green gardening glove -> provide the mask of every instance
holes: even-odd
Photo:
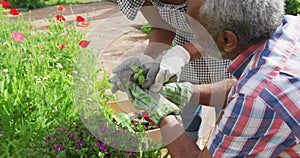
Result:
[[[180,110],[183,110],[186,105],[191,101],[194,90],[194,85],[188,82],[179,83],[177,82],[172,82],[174,83],[165,84],[162,88],[159,93],[167,99],[169,100],[178,106]]]
[[[130,100],[134,107],[138,109],[147,111],[151,120],[158,125],[159,125],[161,120],[165,117],[170,114],[174,114],[176,115],[180,113],[181,112],[177,105],[171,102],[163,96],[161,94],[142,89],[135,83],[131,81],[129,81],[128,85],[128,89],[131,94],[132,98]]]

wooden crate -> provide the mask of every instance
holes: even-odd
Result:
[[[115,113],[114,113],[115,115],[122,112],[124,113],[139,112],[141,111],[135,108],[134,108],[129,100],[123,100],[121,101],[111,102],[107,104],[107,105],[113,109]],[[157,129],[150,130],[145,132],[147,136],[151,139],[152,139],[152,141],[157,143],[162,144],[162,136],[159,128]]]
[[[202,106],[202,118],[203,122],[202,123],[202,127],[203,125],[205,126],[203,130],[202,128],[202,132],[207,133],[198,139],[200,140],[197,141],[198,148],[199,146],[201,150],[202,149],[206,146],[209,139],[215,127],[215,123],[216,121],[215,116],[215,112],[214,108],[206,106]],[[122,112],[127,113],[135,112],[139,112],[141,111],[133,107],[129,100],[123,100],[121,101],[111,102],[107,105],[110,106],[113,110],[114,108],[115,114],[117,114]],[[146,135],[155,142],[162,144],[162,136],[160,130],[161,129],[156,129],[152,130],[146,131]],[[168,152],[167,149],[164,149],[163,151],[164,155]],[[178,118],[181,123],[180,118]],[[167,157],[170,158],[170,157],[171,156]]]

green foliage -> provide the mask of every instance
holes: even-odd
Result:
[[[44,7],[44,5],[42,1],[40,0],[6,0],[9,1],[11,3],[12,7],[17,8],[28,8],[32,9],[37,8]]]
[[[145,76],[144,78],[143,71],[145,71],[141,68],[134,66],[133,66],[130,68],[134,71],[133,80],[136,81],[139,85],[143,85],[145,81]]]
[[[0,141],[0,158],[21,157],[96,157],[102,156],[123,157],[159,157],[161,154],[160,150],[156,150],[149,152],[143,152],[137,153],[127,152],[109,147],[95,137],[95,133],[91,132],[94,126],[89,127],[88,128],[86,120],[92,120],[92,122],[97,122],[103,120],[109,122],[112,127],[113,111],[104,103],[114,99],[113,95],[104,93],[111,85],[108,81],[109,76],[103,68],[97,68],[96,71],[87,71],[85,75],[90,75],[92,80],[85,80],[84,76],[79,76],[83,83],[91,83],[92,87],[97,91],[96,99],[86,112],[86,108],[82,108],[74,98],[79,97],[84,93],[86,89],[80,89],[75,93],[74,86],[77,70],[76,72],[77,63],[76,58],[78,54],[88,56],[87,49],[82,48],[77,44],[80,40],[85,39],[85,31],[76,28],[75,24],[67,24],[63,22],[48,19],[49,25],[48,29],[40,29],[33,25],[30,21],[26,21],[22,15],[18,16],[16,20],[11,20],[3,12],[4,10],[0,7],[0,51]],[[21,32],[26,38],[19,42],[14,40],[11,35],[16,32]],[[102,80],[97,80],[97,74],[102,74]],[[98,131],[100,126],[95,126]],[[97,119],[93,119],[96,115]],[[82,115],[85,113],[89,115]]]
[[[297,15],[299,15],[300,13],[300,1],[298,0],[285,0],[286,5],[285,6],[285,10],[286,14]]]
[[[40,8],[48,6],[58,5],[69,4],[74,4],[85,3],[85,0],[6,0],[11,3],[12,7],[19,8],[27,8],[31,9]]]
[[[3,135],[0,139],[1,145],[0,152],[3,157],[13,157],[17,155],[29,154],[29,150],[51,130],[50,126],[56,125],[60,122],[68,121],[72,118],[76,117],[76,109],[73,98],[72,91],[72,75],[75,53],[83,50],[78,46],[78,42],[84,37],[84,33],[79,31],[72,25],[67,26],[66,24],[58,21],[50,21],[50,29],[38,30],[21,16],[15,21],[11,21],[8,17],[1,14],[0,17],[1,34],[0,43],[0,104],[1,108],[0,113],[0,121],[3,131]],[[27,38],[20,42],[14,41],[11,36],[15,31],[22,32]],[[64,49],[59,48],[56,44],[67,44]]]
[[[146,32],[147,37],[149,37],[151,33],[151,27],[149,23],[145,23],[141,26],[140,30],[141,28],[141,32],[142,30],[145,34]]]

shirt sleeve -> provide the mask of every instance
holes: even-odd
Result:
[[[281,118],[277,116],[275,112],[267,106],[261,98],[257,97],[256,98],[242,94],[235,94],[230,99],[229,103],[224,110],[224,114],[221,120],[208,143],[208,148],[213,157],[244,157],[248,156],[259,157],[274,157],[286,149],[286,147],[295,142],[294,136],[292,136],[291,132],[287,125],[283,122]]]
[[[135,19],[138,13],[143,5],[145,1],[146,0],[117,0],[118,5],[123,14],[128,18],[128,19],[133,20]]]

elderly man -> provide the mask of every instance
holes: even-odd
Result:
[[[188,14],[202,24],[212,36],[221,53],[223,58],[234,59],[228,69],[237,80],[230,89],[230,83],[224,89],[229,93],[222,117],[205,148],[201,151],[187,135],[179,124],[173,114],[178,114],[187,103],[208,105],[213,95],[210,87],[218,87],[227,81],[211,84],[194,86],[188,83],[176,83],[166,84],[158,94],[141,88],[133,82],[129,81],[128,86],[128,92],[133,99],[132,103],[138,108],[148,111],[150,116],[160,127],[165,140],[171,140],[167,147],[172,157],[245,157],[300,157],[300,41],[300,17],[284,16],[284,0],[245,0],[241,1],[233,0],[189,0]],[[170,135],[175,135],[174,131],[181,134],[177,137],[172,140]],[[205,51],[205,47],[199,43],[199,47]],[[193,32],[196,37],[198,32]]]

